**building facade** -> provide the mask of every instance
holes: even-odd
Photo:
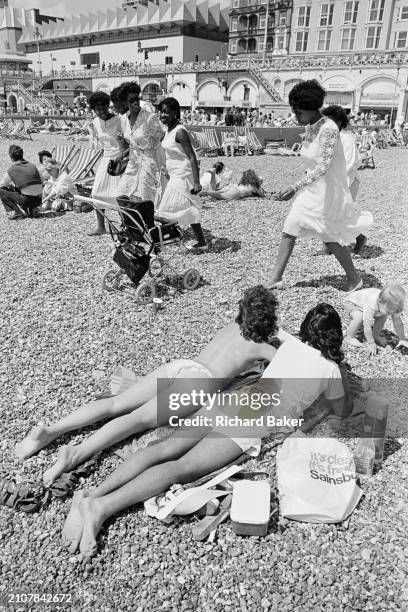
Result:
[[[260,54],[265,57],[272,55],[284,55],[288,53],[289,47],[293,0],[232,0],[231,4],[229,28],[230,28],[229,52],[234,58],[249,54],[255,55]]]

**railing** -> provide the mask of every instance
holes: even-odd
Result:
[[[56,72],[42,77],[43,82],[53,79],[69,79],[92,78],[116,76],[130,77],[148,75],[174,75],[191,72],[214,72],[248,70],[250,62],[255,62],[259,69],[276,71],[293,69],[300,71],[309,67],[315,67],[323,70],[328,68],[345,66],[350,67],[391,65],[399,68],[404,65],[408,65],[408,51],[402,52],[391,51],[350,53],[297,55],[274,56],[264,59],[262,57],[253,55],[240,58],[230,58],[226,60],[213,61],[191,62],[167,65],[141,65],[113,66],[104,70],[97,68],[88,70],[66,71]]]

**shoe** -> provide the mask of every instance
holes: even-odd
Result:
[[[187,242],[185,245],[186,249],[190,251],[195,251],[204,252],[208,251],[209,248],[207,244],[201,245],[197,244],[199,243],[194,243],[191,241],[192,242]]]
[[[365,235],[361,234],[357,237],[356,242],[352,252],[355,254],[360,254],[367,242],[367,238]]]
[[[274,282],[276,283],[272,283],[272,284],[267,286],[267,289],[271,290],[276,289],[282,289],[284,286],[284,281],[282,280],[278,281]]]
[[[363,285],[363,281],[361,278],[360,280],[354,288],[350,290],[345,292],[346,294],[350,294],[358,290],[362,289]]]
[[[20,219],[25,218],[25,215],[22,213],[13,212],[15,213],[11,213],[8,217],[8,219],[12,220],[16,220]]]

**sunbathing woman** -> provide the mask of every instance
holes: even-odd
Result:
[[[265,197],[265,193],[262,187],[263,180],[252,170],[248,170],[243,172],[242,176],[238,184],[230,185],[219,190],[209,191],[202,191],[200,195],[203,196],[208,196],[218,200],[222,200],[229,201],[238,199],[238,200],[250,197]]]
[[[259,431],[260,438],[237,437],[227,429],[223,431],[217,427],[212,429],[204,428],[180,429],[169,438],[139,451],[125,461],[101,485],[90,491],[80,491],[76,493],[63,530],[63,537],[71,552],[79,548],[84,557],[92,556],[97,550],[96,538],[104,522],[110,517],[127,508],[164,492],[174,483],[190,483],[232,462],[244,452],[254,455],[261,449],[261,438],[277,432],[276,428],[263,429]],[[286,412],[288,416],[300,415],[320,397],[326,407],[339,416],[345,416],[350,410],[349,398],[345,396],[339,364],[342,359],[341,346],[343,338],[341,321],[337,312],[329,304],[320,304],[306,315],[300,330],[300,341],[294,338],[289,339],[279,348],[264,375],[268,376],[252,386],[241,389],[238,394],[268,390],[271,382],[276,381],[280,386],[282,398],[289,392],[288,402],[279,408],[279,413]],[[241,429],[241,436],[249,435]],[[258,411],[252,415],[259,417]]]
[[[163,393],[166,399],[170,388],[172,393],[191,391],[200,382],[201,388],[207,392],[219,387],[220,379],[225,380],[225,385],[257,359],[272,360],[275,350],[269,343],[270,339],[276,332],[276,317],[277,301],[272,292],[260,285],[247,290],[239,303],[239,312],[234,322],[221,329],[195,360],[189,359],[180,359],[161,366],[143,378],[132,387],[116,397],[90,402],[56,423],[47,426],[40,422],[16,448],[16,455],[22,459],[27,459],[65,433],[81,429],[104,419],[114,419],[79,445],[62,447],[56,464],[43,475],[45,483],[50,484],[62,473],[71,470],[99,452],[130,436],[167,423],[167,411],[158,410],[161,397],[157,395],[157,381],[161,380],[169,386]],[[201,406],[189,405],[178,410],[179,416],[185,416],[198,410]],[[195,379],[190,388],[184,379]],[[279,332],[282,339],[289,335],[284,332]]]

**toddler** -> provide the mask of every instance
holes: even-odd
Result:
[[[356,291],[349,294],[345,301],[346,310],[350,314],[351,320],[348,326],[346,336],[346,343],[352,346],[360,346],[361,344],[355,336],[362,323],[368,346],[368,352],[370,356],[375,355],[377,351],[376,343],[384,346],[385,342],[379,336],[382,329],[388,316],[392,317],[395,331],[398,336],[399,340],[398,346],[404,346],[408,348],[408,341],[405,337],[404,327],[401,317],[405,301],[405,292],[401,285],[394,283],[384,286],[384,289],[369,288]]]

